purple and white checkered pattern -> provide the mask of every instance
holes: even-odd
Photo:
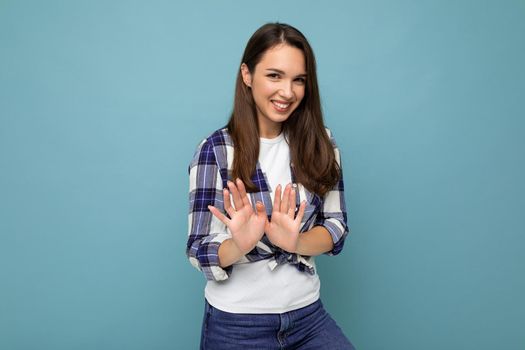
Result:
[[[189,166],[189,229],[186,253],[192,265],[204,273],[207,280],[221,281],[227,279],[232,271],[232,266],[221,268],[219,264],[218,251],[220,244],[232,236],[228,228],[208,210],[207,205],[213,205],[224,213],[223,192],[228,180],[232,180],[231,173],[234,150],[232,140],[225,127],[213,133],[199,144]],[[307,204],[300,231],[305,232],[318,225],[324,226],[330,233],[334,243],[333,249],[325,254],[336,255],[341,252],[345,239],[349,232],[344,195],[343,177],[323,198],[309,191],[299,183],[296,201],[296,209],[303,199]],[[269,266],[273,269],[277,264],[292,263],[298,270],[312,274],[316,273],[310,261],[310,257],[289,253],[273,245],[265,234],[256,247],[242,258],[239,262],[250,262],[269,259]],[[253,183],[258,187],[259,191],[247,194],[252,205],[260,200],[265,206],[269,220],[272,210],[271,189],[258,161],[255,173],[252,178]],[[341,166],[340,154],[330,130],[326,129],[333,145],[337,162]],[[291,165],[292,180],[295,184],[293,169]]]

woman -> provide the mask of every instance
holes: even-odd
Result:
[[[237,77],[233,112],[227,126],[214,132],[199,144],[189,168],[190,193],[189,235],[186,253],[191,263],[205,274],[207,281],[205,292],[205,309],[201,338],[201,349],[353,349],[352,345],[323,307],[319,294],[320,283],[313,257],[320,254],[335,255],[341,251],[348,232],[339,152],[329,129],[324,128],[317,82],[315,58],[307,39],[294,27],[280,23],[269,23],[258,29],[248,41]]]

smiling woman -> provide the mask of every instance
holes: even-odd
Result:
[[[186,253],[192,265],[204,273],[207,280],[205,291],[205,308],[201,337],[201,349],[350,349],[354,347],[324,308],[320,298],[320,283],[314,257],[321,254],[335,255],[341,252],[348,231],[340,154],[330,130],[325,127],[321,111],[314,54],[305,36],[293,26],[279,23],[269,23],[258,29],[249,40],[243,56],[237,78],[233,112],[226,127],[217,130],[199,144],[189,167],[190,186],[189,201],[189,232]]]

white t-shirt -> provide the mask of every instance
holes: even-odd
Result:
[[[208,281],[205,288],[205,297],[211,305],[223,311],[235,313],[283,313],[309,305],[317,300],[320,294],[320,282],[317,272],[313,275],[297,270],[295,266],[288,264],[279,265],[272,271],[268,265],[267,259],[255,262],[233,264],[232,272],[229,278],[223,281]],[[275,188],[281,183],[282,188],[291,182],[290,165],[290,150],[283,133],[272,139],[260,138],[260,144],[259,163],[269,183],[271,199],[273,204]],[[311,262],[315,268],[315,262],[312,257]]]

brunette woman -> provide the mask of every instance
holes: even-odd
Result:
[[[258,29],[248,41],[237,76],[233,111],[227,126],[214,132],[199,144],[189,167],[190,185],[189,234],[186,253],[192,265],[204,273],[207,280],[205,291],[205,308],[201,336],[201,349],[354,349],[352,345],[323,306],[320,297],[320,283],[314,257],[321,254],[334,255],[340,253],[348,232],[340,154],[330,130],[324,126],[317,80],[314,54],[307,40],[301,32],[292,26],[280,23],[269,23]]]

